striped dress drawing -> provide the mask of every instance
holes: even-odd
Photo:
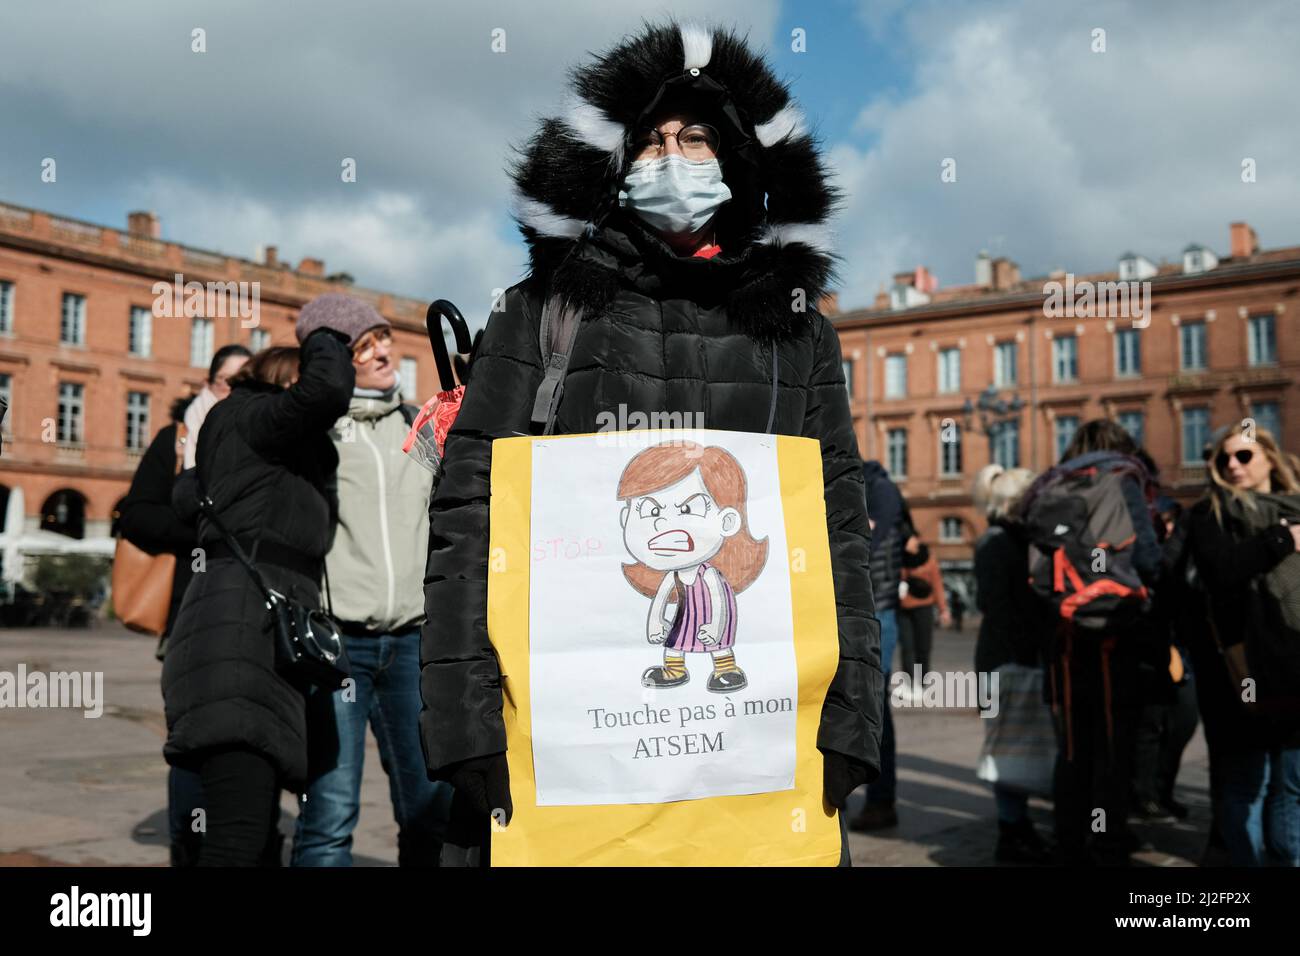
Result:
[[[718,577],[726,607],[726,627],[722,633],[715,632],[716,644],[706,644],[700,641],[697,635],[700,625],[713,623],[715,619],[710,593],[705,583],[705,572],[712,566],[705,562],[700,565],[694,582],[688,585],[683,583],[678,574],[674,571],[674,595],[677,601],[677,611],[664,645],[666,649],[687,653],[711,652],[728,649],[734,645],[736,625],[736,603],[734,591],[720,572]]]

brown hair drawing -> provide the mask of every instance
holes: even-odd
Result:
[[[617,497],[620,501],[653,493],[676,483],[698,468],[707,490],[719,507],[736,509],[741,517],[741,529],[725,540],[719,553],[709,561],[723,576],[736,594],[741,592],[755,580],[765,564],[768,551],[768,539],[755,540],[749,531],[747,512],[747,481],[740,463],[725,449],[715,446],[706,447],[692,442],[670,442],[643,450],[631,459],[623,470],[617,489]],[[625,577],[636,590],[648,597],[654,597],[665,573],[636,562],[622,565]]]

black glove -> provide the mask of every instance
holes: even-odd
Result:
[[[306,347],[307,342],[312,341],[318,337],[322,336],[334,339],[350,350],[350,340],[348,335],[335,329],[323,326],[320,326],[310,332],[300,345]]]
[[[824,763],[824,793],[826,801],[839,810],[845,810],[848,796],[860,786],[870,781],[874,776],[866,763],[834,751],[823,751]]]
[[[509,784],[509,775],[506,757],[503,753],[474,758],[456,764],[438,775],[450,782],[458,796],[462,797],[468,808],[485,817],[491,816],[499,810],[505,815],[499,822],[507,825],[513,813]]]

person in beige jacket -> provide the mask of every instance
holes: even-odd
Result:
[[[424,616],[423,579],[428,550],[430,473],[401,450],[416,408],[402,403],[389,323],[367,303],[346,294],[328,294],[311,301],[301,312],[296,331],[300,340],[322,325],[349,335],[357,381],[347,414],[330,433],[339,456],[335,540],[326,558],[326,585],[333,616],[340,623],[352,673],[351,683],[332,693],[316,691],[307,706],[313,750],[323,755],[320,771],[311,777],[300,808],[292,857],[294,866],[350,866],[353,831],[359,818],[366,726],[372,727],[389,781],[394,817],[398,825],[398,863],[403,866],[437,866],[451,798],[451,786],[428,780],[419,735],[419,643]]]

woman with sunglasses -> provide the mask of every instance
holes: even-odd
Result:
[[[1300,460],[1280,449],[1272,435],[1248,420],[1229,428],[1212,447],[1208,459],[1210,487],[1208,496],[1193,509],[1190,528],[1192,554],[1210,596],[1213,628],[1233,683],[1222,692],[1232,696],[1234,739],[1222,740],[1207,715],[1207,734],[1216,763],[1220,831],[1232,865],[1300,865],[1300,556]]]

